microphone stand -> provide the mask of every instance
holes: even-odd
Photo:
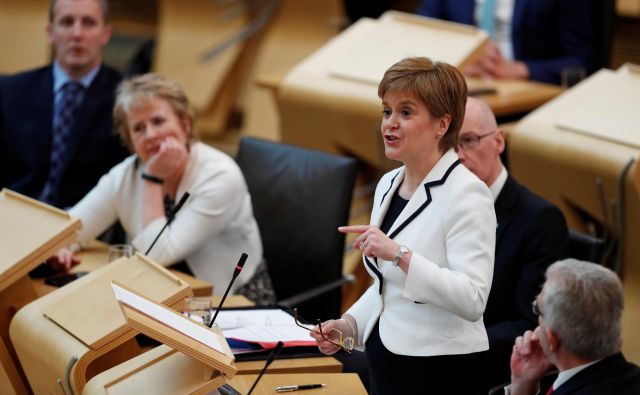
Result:
[[[145,253],[145,255],[148,255],[162,234],[165,230],[173,221],[175,217],[178,212],[186,202],[190,195],[188,192],[185,192],[178,203],[171,211],[168,215],[166,223],[161,230],[157,235]]]
[[[265,364],[265,365],[251,387],[247,394],[248,395],[250,395],[263,375],[266,371],[268,367],[273,361],[277,356],[281,350],[283,346],[283,342],[282,341],[278,341],[278,342],[274,349],[270,354]]]
[[[215,313],[208,326],[211,328],[229,292],[233,283],[238,276],[242,270],[245,263],[248,257],[247,253],[242,253],[240,258],[235,268],[233,273],[232,278],[224,293],[220,303]]]

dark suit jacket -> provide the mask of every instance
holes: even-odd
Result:
[[[495,208],[497,220],[496,251],[492,286],[483,319],[488,333],[490,349],[487,355],[490,360],[486,365],[485,377],[488,381],[488,389],[492,386],[509,380],[510,374],[509,361],[515,338],[529,329],[533,329],[537,324],[537,318],[532,312],[531,303],[539,292],[544,281],[544,273],[550,264],[569,255],[569,239],[567,226],[562,212],[552,204],[531,192],[509,175],[495,203]]]
[[[543,82],[560,83],[562,69],[571,66],[581,66],[589,73],[595,70],[596,49],[593,7],[591,1],[577,0],[515,0],[512,28],[512,39],[514,58],[527,64],[530,74],[530,79]],[[423,0],[417,14],[467,24],[474,25],[475,0]]]
[[[604,359],[596,364],[592,365],[581,371],[559,387],[553,393],[553,395],[570,395],[574,394],[587,395],[635,395],[640,394],[640,368],[634,364],[628,362],[620,352]],[[545,393],[548,387],[542,387],[545,389],[540,393]]]
[[[0,78],[0,170],[0,187],[6,187],[35,198],[39,198],[49,173],[52,140],[53,94],[53,82],[52,67],[49,66],[11,76]],[[120,72],[103,65],[85,94],[72,136],[68,154],[63,164],[64,168],[57,199],[53,205],[63,208],[72,206],[84,196],[110,168],[124,159],[129,154],[114,131],[112,116],[115,89],[121,78]]]

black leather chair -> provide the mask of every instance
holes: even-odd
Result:
[[[606,247],[604,240],[569,228],[570,254],[571,257],[577,259],[602,264],[604,258]]]
[[[337,231],[337,227],[347,223],[356,173],[356,163],[354,159],[252,138],[242,138],[236,160],[244,174],[252,199],[254,213],[261,233],[266,261],[279,304],[289,307],[298,307],[301,316],[310,320],[336,318],[340,313],[341,293],[339,285],[345,282],[342,271],[345,236]],[[304,302],[317,294],[321,295]]]

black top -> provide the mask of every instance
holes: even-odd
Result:
[[[401,197],[398,192],[399,188],[397,188],[391,200],[389,207],[380,227],[381,231],[386,234],[387,234],[391,227],[406,205],[407,205],[408,201]]]

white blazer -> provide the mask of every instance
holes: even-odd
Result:
[[[362,349],[378,319],[380,336],[385,347],[395,354],[413,356],[428,356],[472,353],[488,349],[488,340],[482,318],[491,286],[494,260],[496,221],[492,196],[487,186],[460,163],[455,152],[449,149],[423,180],[423,188],[418,188],[389,230],[388,235],[401,245],[405,245],[413,252],[407,274],[387,260],[363,257],[366,269],[374,279],[374,283],[347,312],[355,318],[358,326],[358,348]],[[404,177],[405,168],[401,167],[384,175],[377,186],[370,223],[380,226],[389,206],[391,199]]]
[[[213,283],[215,294],[222,294],[230,282],[236,263],[244,251],[249,256],[242,272],[231,289],[231,293],[250,280],[262,259],[263,250],[258,226],[253,214],[250,196],[242,173],[235,161],[226,154],[200,142],[196,142],[191,145],[189,161],[177,190],[176,201],[186,192],[192,194],[170,226],[166,229],[149,255],[152,260],[163,265],[169,265],[184,259],[197,277]],[[120,220],[131,242],[138,251],[145,252],[167,221],[163,216],[144,226],[142,219],[143,205],[142,192],[143,182],[141,175],[145,168],[144,163],[139,163],[133,155],[111,169],[83,199],[70,210],[70,214],[82,220],[83,228],[78,234],[83,245],[99,235],[115,221]]]

